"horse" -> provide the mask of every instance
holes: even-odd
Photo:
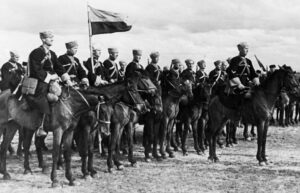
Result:
[[[179,104],[181,101],[186,102],[192,99],[193,95],[192,88],[192,82],[188,80],[182,81],[179,79],[176,81],[171,82],[166,78],[168,77],[164,77],[165,87],[163,90],[165,89],[165,94],[164,92],[162,96],[163,108],[162,122],[160,133],[161,137],[160,138],[160,153],[163,159],[167,159],[165,151],[166,152],[168,153],[170,158],[174,158],[175,157],[173,152],[171,149],[171,141],[173,133],[173,128],[174,122],[178,114],[179,110]],[[166,147],[164,144],[165,140],[166,142]]]
[[[193,100],[190,100],[187,105],[181,105],[179,112],[178,117],[180,121],[176,126],[176,132],[181,138],[181,146],[183,155],[188,155],[186,146],[186,142],[188,131],[192,130],[193,134],[194,143],[194,147],[198,155],[203,154],[205,149],[204,146],[204,139],[205,123],[201,122],[198,126],[198,120],[202,117],[203,119],[205,109],[207,106],[210,99],[211,92],[212,86],[210,83],[202,83],[193,88],[193,96],[194,96]],[[182,132],[182,124],[184,124],[184,129]],[[189,127],[192,126],[192,129]],[[202,121],[204,120],[199,120]]]
[[[299,87],[299,82],[295,77],[290,67],[283,66],[278,70],[271,75],[259,86],[254,89],[252,96],[249,100],[245,99],[243,103],[240,107],[236,108],[230,108],[223,103],[221,97],[223,97],[223,101],[232,99],[231,96],[225,96],[225,92],[223,96],[215,96],[211,101],[209,105],[209,111],[208,134],[207,136],[209,144],[209,155],[208,159],[212,162],[217,162],[219,160],[216,154],[216,139],[219,132],[224,126],[229,119],[233,121],[237,121],[241,117],[244,122],[254,124],[257,128],[257,134],[258,138],[257,143],[258,144],[257,153],[256,157],[259,162],[259,165],[263,165],[268,164],[266,156],[266,141],[269,122],[272,110],[275,104],[277,98],[282,90],[282,89],[286,89],[287,92],[295,92]]]

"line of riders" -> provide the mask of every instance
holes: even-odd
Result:
[[[12,51],[10,60],[2,66],[1,72],[2,76],[1,90],[9,89],[14,97],[20,101],[25,98],[30,109],[34,109],[44,115],[35,130],[37,137],[42,137],[47,135],[44,122],[50,117],[51,124],[73,124],[69,123],[60,123],[58,116],[67,116],[62,112],[56,111],[54,106],[58,101],[69,100],[73,88],[75,93],[79,93],[79,99],[85,101],[85,106],[98,106],[82,121],[94,127],[99,126],[109,134],[108,161],[109,171],[113,166],[112,160],[119,169],[122,165],[117,159],[122,133],[125,125],[129,149],[128,160],[135,165],[132,153],[132,129],[135,123],[144,124],[143,142],[146,162],[150,161],[150,152],[157,159],[166,158],[166,150],[170,157],[174,157],[171,145],[176,149],[180,142],[184,156],[187,155],[186,140],[188,131],[193,130],[194,146],[198,154],[202,154],[205,149],[204,140],[207,134],[209,138],[207,141],[210,148],[209,157],[213,162],[218,160],[215,154],[215,135],[219,135],[220,126],[206,134],[206,129],[211,123],[211,129],[218,121],[209,118],[218,115],[218,111],[222,110],[220,116],[231,114],[238,118],[233,120],[228,116],[224,118],[225,122],[230,118],[234,126],[242,118],[243,114],[249,112],[243,109],[256,96],[262,82],[267,81],[261,87],[269,87],[268,79],[280,78],[278,85],[281,95],[299,87],[298,82],[293,82],[295,77],[289,77],[288,81],[282,81],[286,76],[294,73],[290,67],[284,66],[277,70],[285,73],[282,77],[276,74],[275,66],[270,66],[270,70],[266,77],[254,69],[251,60],[247,58],[248,46],[245,42],[237,44],[239,55],[225,61],[214,61],[215,68],[207,76],[205,72],[206,64],[203,59],[197,63],[197,72],[193,71],[194,60],[189,59],[185,60],[186,69],[182,70],[182,65],[179,59],[172,59],[170,68],[161,69],[159,65],[159,52],[150,53],[151,62],[144,68],[140,63],[142,50],[133,50],[133,60],[128,65],[122,60],[117,65],[118,50],[114,48],[108,48],[109,58],[102,63],[99,59],[101,54],[101,48],[93,47],[93,62],[89,59],[82,64],[75,56],[78,48],[78,43],[74,41],[66,43],[67,53],[58,57],[50,48],[53,43],[53,35],[50,31],[40,32],[41,45],[30,53],[26,72],[18,61],[19,55]],[[85,175],[96,173],[90,160],[87,167],[83,160],[82,170]],[[219,96],[220,104],[231,110],[226,111],[223,107],[212,110],[217,102],[212,100],[213,96]],[[62,102],[62,108],[68,112],[74,117],[82,111],[77,109],[77,114],[73,112],[72,108]],[[119,85],[124,82],[131,83],[128,94],[124,93]],[[147,89],[156,91],[147,93],[139,85],[141,77],[148,77],[149,81],[141,81]],[[67,167],[66,176],[72,186],[73,180],[69,165]],[[10,178],[3,165],[4,157],[0,162],[0,172]],[[93,100],[86,93],[101,95],[97,97],[96,105],[91,104]],[[84,145],[77,144],[78,148],[85,148],[84,152],[91,146],[90,142],[84,142]],[[258,152],[257,158],[260,162],[266,162],[264,153]],[[57,186],[55,168],[51,175],[52,182]],[[113,98],[123,101],[114,106],[109,101]],[[96,121],[92,124],[88,123],[89,117],[94,117]],[[89,148],[88,159],[94,159],[92,153]],[[8,114],[8,120],[16,120],[13,115]],[[95,136],[85,138],[86,141],[95,140]],[[176,136],[173,136],[173,128],[176,122]],[[68,165],[70,155],[66,154],[65,158]],[[127,94],[131,104],[125,103]],[[160,147],[160,157],[157,152],[158,143]],[[25,168],[31,170],[27,162]],[[14,73],[14,85],[11,80]],[[66,146],[67,142],[60,142]],[[258,117],[254,120],[258,123]],[[268,114],[269,110],[264,109]],[[76,142],[76,135],[73,136]]]

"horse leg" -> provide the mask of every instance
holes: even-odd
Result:
[[[112,173],[113,163],[113,159],[115,152],[117,140],[117,135],[118,135],[117,131],[116,131],[118,127],[120,127],[118,123],[114,124],[112,124],[111,127],[111,134],[109,138],[108,151],[107,164],[108,168],[108,172]]]
[[[202,153],[204,153],[205,149],[206,149],[205,146],[204,142],[206,137],[205,134],[206,119],[202,117],[200,119],[200,124],[198,124],[198,132],[199,140],[198,138],[199,142],[199,147]]]
[[[230,147],[232,145],[231,134],[232,132],[230,127],[230,123],[228,122],[226,125],[226,147]]]
[[[133,125],[133,123],[131,122],[129,122],[126,127],[128,134],[128,143],[129,149],[128,156],[128,160],[131,164],[131,166],[136,166],[137,161],[136,160],[135,158],[134,160],[133,153],[133,134],[134,136],[133,128],[134,130]],[[151,147],[151,143],[149,143],[150,145],[150,149]]]
[[[255,125],[252,125],[251,131],[251,135],[254,137],[256,137],[255,130]]]
[[[26,130],[22,127],[20,127],[18,131],[19,131],[19,139],[17,151],[17,156],[22,157],[23,155],[23,148],[24,134],[24,130]]]
[[[260,121],[257,126],[257,153],[256,157],[259,162],[259,165],[264,165],[264,161],[262,157],[262,149],[263,139],[264,125],[264,121]]]
[[[244,140],[249,141],[251,141],[251,137],[249,135],[248,128],[248,124],[246,123],[244,123],[244,130],[243,137],[244,135]]]
[[[170,158],[174,158],[175,157],[173,151],[171,149],[171,139],[173,135],[173,129],[174,123],[174,119],[171,119],[169,122],[167,132],[167,138],[166,142],[167,142],[166,146],[166,150],[169,155]]]
[[[174,151],[178,151],[178,143],[175,141],[177,141],[176,137],[177,139],[177,126],[176,129],[175,133],[174,133],[172,132],[171,139],[171,146],[173,147]],[[175,125],[176,120],[175,119],[172,127],[172,129],[173,131],[173,127],[174,128],[176,124]],[[175,134],[175,137],[174,135]]]
[[[188,155],[187,150],[186,143],[188,132],[190,129],[190,122],[187,120],[184,121],[184,125],[183,134],[181,140],[182,151],[184,156],[187,156]]]
[[[7,124],[7,126],[5,129],[4,135],[3,136],[3,140],[1,144],[0,151],[0,173],[4,174],[3,175],[3,179],[5,180],[9,180],[11,179],[10,175],[7,171],[6,164],[6,154],[9,146],[18,128],[18,127],[16,124],[12,123],[11,124]]]
[[[166,156],[164,142],[166,140],[166,136],[168,131],[168,126],[169,118],[168,118],[164,116],[162,120],[162,124],[160,130],[161,130],[160,145],[160,153],[163,159],[164,159],[168,158]]]
[[[42,168],[42,172],[45,173],[49,172],[48,171],[48,167],[45,162],[43,158],[43,150],[46,150],[44,149],[45,143],[44,145],[45,137],[47,136],[36,136],[35,141],[36,151],[39,164],[39,167]]]
[[[198,132],[198,119],[197,119],[193,121],[192,124],[193,135],[194,141],[194,147],[198,155],[201,155],[201,151],[199,147],[198,136],[199,135]]]
[[[65,175],[69,182],[70,187],[75,185],[74,182],[75,179],[74,178],[72,175],[71,166],[71,162],[72,148],[71,150],[73,138],[73,132],[74,134],[73,128],[70,128],[64,132],[63,139],[63,153],[65,161]]]
[[[97,130],[96,130],[91,133],[90,134],[89,144],[88,159],[88,171],[89,171],[91,176],[94,177],[96,176],[97,172],[94,168],[93,165],[93,158],[94,146],[94,142],[96,138],[97,132]]]
[[[90,126],[85,122],[82,130],[81,130],[79,134],[80,136],[76,137],[78,138],[78,148],[82,163],[81,167],[82,175],[83,173],[83,178],[88,178],[86,177],[90,175],[89,174],[87,166],[88,148],[89,139],[90,131]]]
[[[264,125],[263,137],[261,138],[263,138],[262,141],[262,158],[265,163],[268,164],[268,161],[266,157],[266,145],[267,135],[269,124],[269,123],[267,120]]]
[[[161,159],[158,154],[157,148],[159,136],[159,131],[161,124],[161,115],[157,115],[157,119],[153,119],[153,132],[154,130],[153,135],[153,143],[152,156],[158,160],[159,162]]]
[[[33,135],[35,131],[33,130],[25,129],[24,132],[24,154],[25,152],[24,161],[24,174],[32,173],[31,169],[29,165],[29,153],[32,140]]]
[[[218,134],[215,134],[212,139],[212,143],[213,145],[212,146],[213,150],[212,148],[213,152],[213,160],[214,162],[218,162],[219,160],[219,159],[216,154],[216,147]]]
[[[61,145],[63,131],[61,127],[60,128],[56,128],[53,132],[53,143],[52,158],[53,162],[52,163],[52,171],[51,173],[52,187],[57,187],[59,184],[59,182],[57,178],[57,164],[60,154],[60,143]]]
[[[115,153],[113,159],[114,157],[114,163],[117,167],[118,170],[123,170],[124,168],[123,164],[120,161],[120,149],[121,139],[124,128],[124,126],[119,125],[121,126],[117,128],[117,136],[115,149]],[[128,137],[129,136],[125,137],[128,138]],[[127,139],[126,139],[127,141],[129,140]]]
[[[146,118],[144,127],[143,136],[143,142],[144,150],[145,160],[146,162],[150,162],[151,161],[150,157],[149,153],[150,155],[151,147],[151,134],[152,136],[151,128],[153,128],[153,121],[150,116],[151,115],[147,115]],[[130,147],[130,144],[129,145]]]

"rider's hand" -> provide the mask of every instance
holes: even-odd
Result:
[[[83,78],[81,81],[82,84],[88,87],[89,87],[89,80],[87,78]]]
[[[73,86],[73,83],[70,79],[66,81],[66,85],[69,86],[73,87],[71,86]]]
[[[255,86],[259,86],[260,84],[259,78],[257,77],[252,80],[252,81]]]

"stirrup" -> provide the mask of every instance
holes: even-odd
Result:
[[[47,132],[42,128],[44,127],[39,127],[36,132],[36,136],[38,137],[47,136]]]

